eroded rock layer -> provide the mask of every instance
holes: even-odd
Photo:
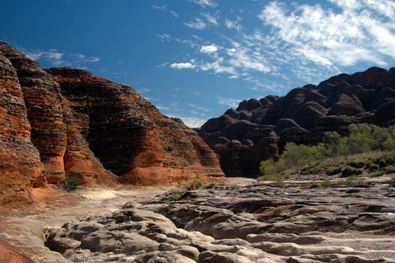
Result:
[[[146,184],[175,182],[181,178],[190,179],[202,175],[222,176],[222,172],[219,168],[218,158],[199,136],[196,132],[188,128],[179,120],[162,115],[159,110],[128,86],[122,85],[94,76],[88,72],[79,70],[63,68],[48,69],[48,71],[60,85],[61,93],[69,101],[73,115],[77,121],[79,130],[89,144],[90,148],[106,168],[129,182]]]
[[[62,185],[66,175],[74,176],[80,184],[93,184],[98,183],[111,184],[116,181],[147,184],[166,183],[190,179],[200,176],[214,175],[218,176],[222,175],[216,155],[194,131],[186,127],[181,121],[165,117],[153,106],[129,87],[96,77],[85,71],[66,68],[44,71],[40,66],[25,55],[5,43],[0,42],[0,175],[1,183],[0,189],[0,204],[16,198],[29,199],[29,188],[43,186],[49,184]]]
[[[60,252],[68,259],[74,262],[223,262],[287,262],[292,263],[337,262],[373,263],[378,262],[394,262],[395,252],[394,199],[395,195],[394,188],[385,182],[379,183],[365,181],[365,185],[358,187],[333,185],[327,188],[311,189],[305,184],[294,184],[284,188],[279,188],[262,185],[239,186],[229,185],[217,185],[198,190],[179,192],[171,192],[139,204],[135,203],[128,203],[120,210],[108,216],[90,216],[77,221],[64,224],[61,228],[52,229],[48,232],[46,245],[52,250]]]
[[[220,156],[221,166],[227,176],[249,176],[254,177],[258,175],[259,161],[277,156],[287,142],[311,144],[319,143],[325,131],[336,131],[343,135],[347,135],[347,126],[352,123],[371,123],[387,127],[395,122],[395,67],[388,70],[375,67],[352,75],[346,74],[335,76],[317,85],[309,85],[291,90],[285,97],[268,96],[259,100],[253,99],[242,101],[236,109],[229,109],[222,116],[208,120],[201,128],[200,133],[205,140]]]

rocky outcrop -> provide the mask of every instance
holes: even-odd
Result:
[[[110,184],[117,182],[148,184],[169,183],[210,175],[222,176],[217,157],[196,132],[186,127],[181,121],[164,116],[151,104],[129,87],[96,77],[85,71],[67,68],[44,70],[25,55],[5,43],[0,42],[0,177],[2,184],[0,188],[0,204],[16,198],[29,199],[29,188],[45,186],[46,184],[63,185],[66,176],[74,176],[80,184]]]
[[[298,263],[313,262],[393,262],[395,241],[394,210],[394,189],[385,181],[378,183],[365,181],[364,185],[358,187],[333,185],[327,188],[312,189],[305,184],[290,183],[286,189],[261,185],[236,186],[232,185],[214,185],[198,190],[170,192],[140,203],[128,203],[120,210],[108,216],[90,216],[77,221],[66,223],[62,227],[48,230],[46,245],[52,250],[60,252],[68,259],[74,262],[127,262],[294,262]]]
[[[253,99],[242,101],[237,109],[229,109],[222,116],[208,120],[201,128],[199,132],[204,139],[220,156],[221,167],[228,176],[249,176],[254,177],[259,174],[259,162],[268,158],[276,158],[287,142],[314,144],[321,141],[323,133],[327,131],[336,131],[343,135],[348,133],[347,126],[352,123],[370,123],[387,126],[395,123],[395,67],[388,70],[375,67],[366,71],[353,74],[342,74],[332,77],[318,85],[309,85],[291,90],[285,97],[268,96],[259,100]],[[271,130],[270,133],[259,134],[258,130]]]
[[[48,69],[48,71],[60,86],[61,93],[68,101],[79,131],[88,143],[90,148],[106,169],[121,177],[121,181],[144,184],[177,182],[180,178],[189,179],[202,175],[221,176],[222,172],[218,166],[218,160],[216,156],[195,131],[188,128],[179,120],[164,116],[149,102],[135,92],[131,87],[119,84],[94,76],[86,71],[64,68]]]
[[[25,200],[29,200],[28,190],[35,179],[40,176],[42,167],[39,152],[34,146],[30,139],[31,135],[31,127],[29,122],[23,94],[18,78],[17,73],[10,60],[0,53],[0,127],[0,178],[1,182],[0,187],[0,203],[6,203],[10,201]]]

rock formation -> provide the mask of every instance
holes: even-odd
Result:
[[[312,144],[320,142],[325,131],[336,131],[343,135],[347,135],[349,123],[371,123],[383,126],[387,126],[395,123],[395,68],[387,70],[375,67],[366,71],[353,74],[342,74],[332,77],[318,85],[308,85],[291,90],[285,97],[268,96],[259,100],[253,99],[242,101],[236,109],[229,109],[222,116],[208,120],[201,128],[199,132],[206,142],[219,154],[222,170],[229,176],[249,176],[254,177],[258,175],[259,161],[273,157],[276,158],[287,142]]]
[[[293,262],[297,263],[320,262],[392,262],[395,257],[394,221],[394,189],[386,182],[377,183],[372,181],[356,187],[335,185],[327,188],[311,189],[308,185],[292,184],[285,188],[272,187],[265,185],[236,186],[232,185],[213,185],[203,189],[180,192],[178,196],[171,192],[140,203],[126,203],[120,211],[107,216],[89,216],[48,231],[46,245],[52,250],[57,251],[73,262],[170,262]]]
[[[165,117],[151,104],[129,87],[96,77],[86,71],[67,68],[44,70],[27,56],[4,43],[0,42],[0,177],[2,183],[0,187],[0,204],[16,199],[29,200],[29,189],[49,184],[62,185],[66,175],[74,176],[80,184],[110,184],[117,182],[148,184],[169,183],[210,175],[222,176],[216,156],[195,131],[188,128],[179,120]]]

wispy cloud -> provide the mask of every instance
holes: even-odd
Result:
[[[303,83],[315,83],[331,75],[346,71],[354,67],[366,68],[372,65],[388,66],[395,60],[395,2],[386,0],[328,0],[317,3],[297,4],[284,0],[266,2],[256,13],[256,22],[254,26],[245,23],[244,12],[231,12],[231,16],[220,19],[218,11],[214,8],[207,12],[200,13],[188,26],[195,29],[204,29],[211,30],[211,34],[202,39],[195,39],[188,42],[177,41],[188,45],[194,50],[185,56],[190,61],[193,56],[191,65],[170,68],[177,69],[185,69],[222,75],[248,83],[247,87],[257,91],[265,90],[278,94],[290,88]],[[218,32],[222,25],[230,30]]]
[[[157,34],[157,35],[161,42],[169,42],[171,40],[171,36],[168,34]]]
[[[395,58],[395,5],[394,1],[380,0],[330,0],[340,11],[318,5],[301,5],[294,9],[282,3],[273,2],[264,7],[259,17],[265,25],[272,27],[273,33],[278,40],[288,45],[288,51],[297,54],[301,60],[307,60],[324,67],[341,67],[352,66],[361,62],[371,62],[375,64],[384,65],[388,57]]]
[[[43,50],[31,50],[21,49],[26,53],[28,57],[36,61],[40,62],[44,62],[56,67],[61,66],[72,66],[85,67],[87,64],[99,62],[101,60],[97,57],[91,56],[87,56],[83,54],[79,53],[66,53],[59,51],[55,49]]]
[[[203,13],[202,14],[201,12],[200,17],[196,17],[192,20],[185,23],[186,26],[193,29],[199,30],[203,30],[211,26],[215,26],[214,27],[218,26],[219,23],[218,22],[219,18],[217,14]]]
[[[199,118],[195,117],[181,116],[176,115],[178,116],[170,116],[173,117],[178,118],[182,120],[186,126],[188,126],[190,128],[200,128],[207,120],[208,119]]]
[[[60,52],[56,50],[52,50],[44,51],[37,50],[35,51],[26,51],[27,56],[33,60],[37,61],[41,59],[45,60],[52,64],[52,65],[57,66],[61,65],[63,62],[62,57],[63,59],[64,53]]]
[[[169,9],[167,5],[152,5],[152,8],[161,12],[169,14],[174,17],[178,18],[179,16],[176,11]]]
[[[203,18],[207,21],[207,23],[214,26],[218,26],[218,20],[219,18],[217,14],[203,13],[201,14]]]
[[[223,97],[219,96],[218,98],[218,102],[221,106],[222,105],[233,108],[237,108],[239,104],[242,100],[242,99],[226,97]]]
[[[202,19],[200,18],[196,18],[193,20],[185,23],[186,26],[193,29],[202,30],[207,28],[208,27],[207,23]]]
[[[196,4],[197,4],[203,7],[216,7],[217,5],[216,1],[214,0],[190,0],[193,2]]]
[[[181,62],[177,63],[174,63],[170,64],[170,68],[175,69],[195,69],[196,66],[190,62]]]
[[[232,20],[233,19],[225,19],[225,26],[229,29],[233,29],[239,31],[242,29],[241,21],[241,17],[239,16],[236,17],[236,18]]]

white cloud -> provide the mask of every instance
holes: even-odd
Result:
[[[217,14],[203,13],[202,14],[201,12],[200,17],[196,17],[191,21],[185,23],[185,25],[192,29],[203,30],[211,26],[218,26],[218,20],[219,18]]]
[[[193,29],[202,30],[206,28],[208,26],[207,23],[200,18],[196,18],[192,21],[186,22],[185,25]]]
[[[171,15],[174,17],[178,18],[180,16],[175,11],[170,9],[165,5],[152,5],[152,8],[159,11],[170,14]]]
[[[45,50],[28,50],[22,49],[27,55],[30,59],[37,61],[42,61],[48,63],[52,66],[58,67],[59,66],[76,66],[82,68],[86,68],[85,64],[92,63],[100,62],[100,58],[92,56],[87,56],[83,54],[77,53],[66,53],[59,51],[55,49]]]
[[[227,97],[220,97],[222,96],[218,97],[218,103],[225,106],[233,108],[237,108],[239,104],[242,100],[242,99],[233,98]]]
[[[54,50],[50,50],[48,51],[28,51],[26,52],[27,56],[33,60],[37,61],[41,59],[45,60],[51,63],[52,65],[57,66],[61,65],[63,63],[62,59],[64,55],[64,53]]]
[[[157,35],[161,42],[169,42],[171,38],[172,37],[168,34],[157,34]]]
[[[220,74],[224,73],[229,74],[233,76],[237,76],[238,74],[237,70],[233,67],[228,65],[226,65],[222,62],[225,60],[221,57],[219,57],[213,62],[206,63],[201,65],[200,68],[204,71],[212,71],[218,74]]]
[[[208,45],[204,45],[200,48],[200,52],[203,53],[207,54],[216,53],[218,50],[217,46],[212,44]]]
[[[202,17],[204,17],[208,24],[210,24],[216,26],[218,25],[218,19],[220,19],[216,16],[218,15],[213,15],[209,13],[201,13]]]
[[[214,0],[190,0],[193,2],[196,4],[197,4],[203,7],[216,7],[217,5],[216,1]]]
[[[184,123],[184,124],[190,128],[199,128],[208,120],[204,119],[195,117],[177,116],[173,116],[173,117],[180,118]]]
[[[228,50],[228,54],[230,58],[229,60],[229,64],[237,68],[245,70],[252,70],[264,73],[270,72],[271,69],[263,54],[258,51],[252,50],[248,48],[244,47],[239,43],[233,42],[234,47]]]
[[[239,31],[243,28],[242,27],[240,23],[241,21],[241,17],[237,16],[237,18],[233,20],[229,19],[225,19],[225,26],[229,29],[233,29]]]
[[[320,5],[301,5],[291,10],[284,4],[273,2],[264,7],[259,17],[266,25],[271,27],[277,39],[289,45],[288,52],[295,52],[301,59],[305,59],[321,66],[328,67],[341,67],[352,66],[362,62],[369,62],[383,65],[386,58],[390,57],[395,58],[395,5],[394,1],[380,0],[330,0],[340,11],[324,7]]]
[[[224,75],[231,79],[237,79],[248,83],[247,87],[259,91],[264,89],[278,94],[288,88],[308,82],[315,83],[332,75],[347,71],[352,67],[360,65],[364,68],[368,65],[388,66],[395,60],[395,0],[326,0],[326,2],[297,4],[284,0],[266,2],[255,19],[262,21],[249,29],[242,23],[245,13],[241,11],[231,11],[232,17],[227,17],[223,19],[225,27],[233,31],[225,30],[219,35],[216,28],[221,20],[217,12],[204,12],[189,22],[189,27],[197,29],[212,29],[213,36],[178,42],[189,45],[196,56],[191,64],[185,67],[197,71],[202,71]],[[198,56],[197,52],[210,55],[208,56]]]
[[[82,54],[77,53],[71,54],[70,55],[72,60],[73,58],[75,62],[80,63],[95,63],[100,61],[101,60],[97,57],[88,57]]]
[[[179,63],[174,63],[170,64],[170,68],[175,69],[194,69],[196,66],[193,64],[189,62],[181,62]]]

